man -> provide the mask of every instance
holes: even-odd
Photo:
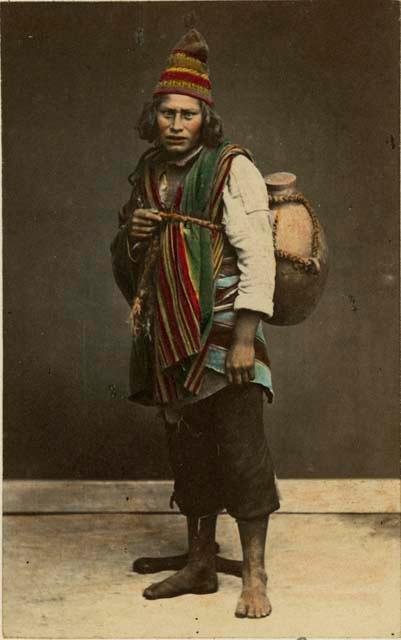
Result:
[[[217,590],[215,530],[217,514],[224,508],[237,520],[243,553],[242,576],[243,585],[235,616],[257,618],[269,615],[272,609],[266,593],[265,546],[269,514],[279,508],[272,464],[263,429],[262,395],[272,398],[271,375],[260,319],[272,316],[275,266],[272,236],[268,215],[268,199],[263,179],[247,151],[223,140],[221,120],[214,111],[207,65],[208,48],[201,34],[191,29],[174,48],[150,104],[146,105],[138,124],[139,135],[154,145],[143,155],[130,178],[134,188],[129,202],[120,210],[120,229],[111,247],[115,280],[131,307],[133,338],[130,381],[132,401],[163,407],[169,448],[175,481],[173,499],[188,519],[189,552],[183,567],[172,576],[145,589],[143,596],[149,599],[172,597],[187,593],[210,593]]]

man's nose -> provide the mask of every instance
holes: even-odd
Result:
[[[176,113],[171,123],[171,130],[175,132],[177,131],[181,131],[183,128],[183,126],[181,114],[177,113]]]

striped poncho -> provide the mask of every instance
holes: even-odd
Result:
[[[148,404],[169,404],[198,394],[201,388],[205,367],[221,372],[221,360],[230,342],[235,313],[231,310],[237,289],[238,277],[218,278],[223,260],[224,235],[222,231],[211,231],[195,224],[165,223],[161,225],[159,256],[152,275],[154,290],[151,329],[133,338],[131,365],[131,399]],[[244,149],[224,142],[218,149],[203,149],[187,174],[174,206],[175,211],[220,224],[222,215],[222,196],[233,158],[239,154],[250,155]],[[154,149],[143,158],[133,176],[134,191],[131,201],[134,209],[139,206],[162,209],[153,168],[158,151]],[[265,344],[260,330],[255,341],[257,362],[269,373]],[[138,264],[131,264],[132,276],[130,290],[122,291],[131,305],[138,283]],[[146,264],[146,254],[142,259]]]

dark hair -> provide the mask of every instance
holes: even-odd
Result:
[[[204,144],[209,147],[217,147],[223,140],[223,125],[220,117],[213,108],[206,104],[203,100],[199,100],[202,116],[202,122],[201,139]],[[144,104],[142,111],[135,128],[138,132],[140,138],[152,143],[156,141],[158,136],[158,130],[156,118],[157,110],[165,97],[162,95],[155,95],[153,100]]]

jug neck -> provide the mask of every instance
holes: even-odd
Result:
[[[264,177],[265,183],[269,193],[273,196],[277,196],[288,195],[292,194],[296,192],[296,175],[291,173],[285,172],[275,172],[277,173],[270,174]]]

